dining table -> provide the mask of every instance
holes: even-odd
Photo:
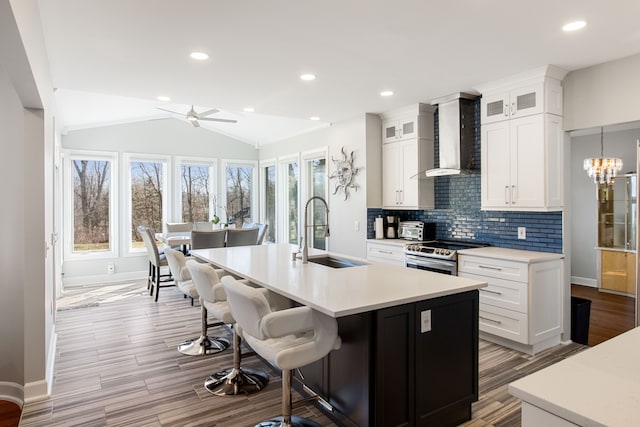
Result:
[[[174,232],[156,233],[155,237],[169,247],[173,247],[180,246],[183,253],[187,255],[191,242],[191,231],[186,231],[184,232]]]

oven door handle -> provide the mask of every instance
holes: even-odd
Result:
[[[453,263],[441,262],[437,260],[430,259],[427,261],[423,260],[419,260],[414,257],[406,257],[406,265],[414,265],[430,267],[440,267],[447,270],[451,269]]]

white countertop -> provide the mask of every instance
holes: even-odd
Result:
[[[581,426],[640,426],[640,327],[632,330],[528,376],[509,384],[509,393],[535,406]]]
[[[531,263],[540,262],[557,259],[561,259],[565,256],[563,254],[522,250],[488,246],[490,247],[485,247],[459,250],[458,255],[467,255],[480,256],[490,258],[523,262]]]
[[[298,247],[286,244],[268,244],[263,245],[191,250],[192,255],[209,262],[221,268],[248,279],[257,284],[331,316],[338,317],[454,294],[484,287],[486,283],[481,281],[456,277],[394,265],[374,263],[358,266],[338,269],[312,263],[302,264],[302,260],[292,261],[291,255]],[[327,252],[309,249],[310,257],[321,255]],[[351,259],[355,258],[336,254],[331,254],[337,257]]]

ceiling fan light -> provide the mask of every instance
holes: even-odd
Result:
[[[197,121],[197,117],[190,115],[186,117],[188,119],[186,120],[193,121],[191,122]]]

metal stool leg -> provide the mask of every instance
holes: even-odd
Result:
[[[234,364],[233,368],[224,370],[216,373],[208,377],[205,381],[204,386],[211,393],[220,396],[231,396],[243,394],[251,394],[261,390],[268,384],[268,375],[263,371],[247,368],[240,368],[241,356],[241,339],[237,332],[237,328],[234,328],[234,340],[233,344],[234,354]]]
[[[291,391],[292,385],[292,371],[288,370],[284,370],[282,373],[282,416],[270,419],[257,424],[256,427],[321,427],[320,424],[308,419],[295,416],[296,417],[291,417],[292,407]]]
[[[197,356],[202,355],[215,354],[225,350],[230,346],[230,342],[226,338],[215,337],[211,338],[207,336],[207,330],[208,326],[207,321],[207,311],[204,305],[201,302],[201,335],[196,339],[188,340],[178,346],[178,351],[186,355]]]

